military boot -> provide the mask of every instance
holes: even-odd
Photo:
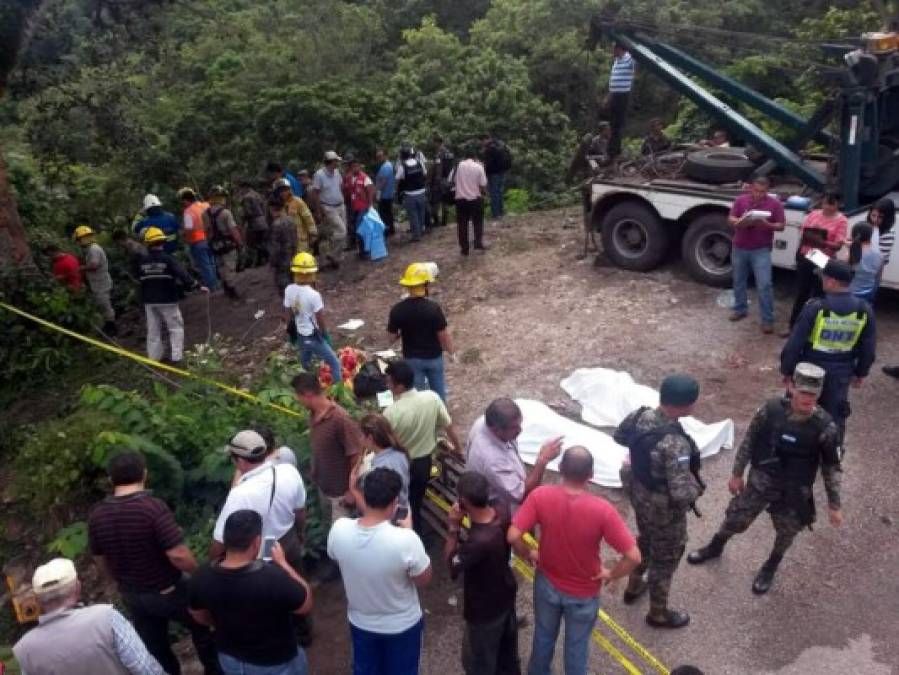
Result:
[[[684,627],[688,625],[690,621],[689,614],[683,611],[670,609],[666,607],[662,608],[653,607],[650,612],[646,617],[646,621],[650,626],[658,628],[669,628],[674,629]]]
[[[628,584],[623,594],[622,600],[625,604],[630,605],[637,601],[648,589],[648,583],[644,580],[642,575],[633,574],[629,578]]]
[[[772,553],[762,567],[756,577],[752,586],[753,593],[760,595],[767,593],[771,587],[775,574],[782,559],[782,554],[778,554]]]
[[[717,534],[716,534],[708,545],[690,553],[687,558],[689,563],[695,565],[699,565],[704,563],[709,560],[717,558],[721,556],[727,539]]]

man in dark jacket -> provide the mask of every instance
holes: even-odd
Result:
[[[481,139],[483,158],[488,181],[488,189],[491,206],[491,214],[494,219],[501,219],[504,215],[504,194],[505,176],[510,167],[511,157],[507,147],[500,141],[492,138],[490,134],[482,134]]]
[[[161,336],[161,324],[165,323],[168,331],[171,347],[171,363],[179,364],[183,358],[184,324],[178,304],[184,289],[191,290],[199,289],[208,293],[208,288],[199,285],[172,256],[162,251],[167,238],[161,229],[150,227],[144,233],[144,242],[148,249],[147,254],[133,259],[133,273],[140,283],[141,299],[145,308],[147,324],[147,352],[150,360],[161,361],[164,351]]]
[[[798,362],[808,362],[824,368],[826,375],[818,402],[823,409],[829,413],[839,428],[841,446],[845,435],[846,420],[850,413],[848,398],[850,385],[854,388],[860,387],[875,360],[876,344],[876,332],[874,314],[867,302],[847,292],[854,273],[846,263],[831,259],[823,270],[823,288],[826,296],[808,302],[802,310],[782,351],[781,358],[781,371],[785,385],[789,383]]]

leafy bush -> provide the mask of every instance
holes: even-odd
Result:
[[[190,545],[197,553],[205,553],[214,519],[223,504],[234,469],[223,447],[238,430],[263,425],[272,428],[279,442],[294,449],[300,469],[309,484],[310,451],[306,418],[293,395],[288,382],[301,369],[295,362],[280,354],[273,355],[256,384],[259,399],[299,412],[297,417],[225,392],[202,381],[190,379],[174,390],[156,381],[146,392],[128,391],[107,384],[84,386],[77,409],[67,417],[45,424],[29,438],[16,461],[15,494],[28,513],[40,521],[47,519],[51,533],[64,524],[50,544],[51,551],[83,551],[79,526],[91,504],[103,496],[106,483],[104,467],[110,457],[124,450],[139,450],[147,459],[150,489],[172,507]],[[204,347],[189,354],[189,362],[205,377],[220,381],[226,378],[219,362],[222,346]],[[323,548],[327,529],[320,523],[318,502],[311,490],[307,518],[307,551],[316,556]],[[353,405],[347,389],[337,386],[330,393],[345,406]]]
[[[530,196],[527,190],[518,188],[514,188],[505,191],[504,198],[504,204],[506,212],[513,214],[520,214],[528,211],[530,203]]]

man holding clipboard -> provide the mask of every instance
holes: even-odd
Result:
[[[754,277],[757,290],[761,315],[761,329],[764,334],[774,333],[774,318],[771,252],[773,244],[774,232],[783,230],[785,226],[785,213],[782,205],[776,197],[768,194],[769,180],[762,175],[753,179],[748,192],[738,197],[732,206],[728,221],[735,230],[733,237],[731,257],[733,269],[733,281],[735,301],[730,321],[740,321],[748,315],[747,287],[750,271]]]

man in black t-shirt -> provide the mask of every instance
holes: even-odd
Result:
[[[392,342],[402,337],[402,349],[404,358],[414,371],[416,390],[430,389],[446,401],[446,391],[443,356],[444,350],[455,359],[452,340],[443,311],[438,304],[427,297],[429,284],[435,280],[428,263],[411,263],[399,283],[408,289],[409,297],[396,304],[390,311],[387,330]]]
[[[249,671],[254,667],[280,667],[279,672],[306,674],[308,669],[305,653],[297,644],[292,618],[294,614],[307,614],[312,609],[312,595],[308,584],[287,561],[280,545],[275,541],[271,549],[271,563],[258,559],[262,545],[262,518],[255,510],[243,509],[234,512],[227,518],[224,529],[225,558],[219,562],[209,562],[196,572],[189,584],[190,612],[199,623],[215,627],[215,636],[221,664],[226,673]]]
[[[508,506],[503,500],[488,501],[489,487],[487,479],[480,473],[469,471],[460,476],[457,485],[458,503],[454,504],[449,515],[448,538],[443,551],[453,579],[464,573],[464,600],[463,615],[466,623],[463,640],[462,661],[466,675],[520,675],[515,608],[517,585],[509,564],[510,548],[505,537],[512,518]],[[467,515],[471,523],[467,539],[462,543],[458,542],[462,519]]]

